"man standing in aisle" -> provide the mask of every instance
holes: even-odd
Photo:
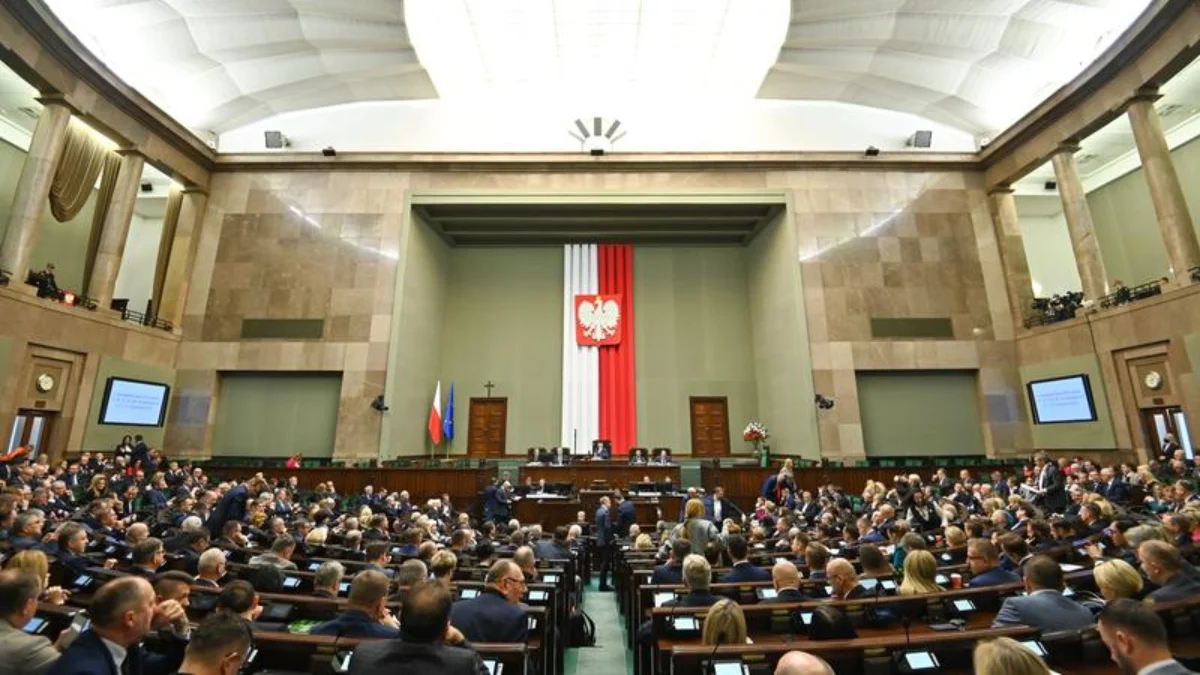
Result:
[[[614,543],[614,532],[610,514],[610,500],[608,495],[600,498],[600,505],[595,514],[594,525],[598,550],[600,557],[600,574],[599,591],[606,592],[612,590],[608,585],[608,578],[612,565],[612,547]]]

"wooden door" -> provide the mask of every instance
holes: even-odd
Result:
[[[727,397],[690,397],[690,410],[692,445],[692,453],[696,456],[726,456],[730,455]]]
[[[505,456],[506,442],[507,398],[471,398],[469,407],[468,448],[468,455],[480,457],[501,457]]]
[[[10,432],[5,454],[10,453],[18,447],[25,447],[28,451],[28,458],[36,458],[46,447],[55,413],[38,411],[20,410],[16,415]]]

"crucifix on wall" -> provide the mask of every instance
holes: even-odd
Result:
[[[496,385],[489,380],[482,386],[487,390],[487,394],[488,398],[492,398],[492,390]]]

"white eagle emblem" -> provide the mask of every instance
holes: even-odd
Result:
[[[577,320],[582,331],[587,337],[597,342],[602,342],[616,333],[620,320],[620,311],[618,303],[613,300],[604,300],[597,296],[594,301],[585,300],[579,303],[577,311]]]

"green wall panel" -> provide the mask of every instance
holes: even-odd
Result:
[[[976,371],[858,371],[856,377],[866,456],[881,457],[941,455],[982,455],[985,451],[981,422],[977,376]],[[914,424],[914,420],[936,420],[936,424]]]
[[[165,426],[155,427],[130,427],[115,425],[102,425],[98,423],[106,384],[109,377],[118,377],[167,384],[174,389],[176,373],[173,368],[133,362],[109,356],[104,356],[100,359],[86,420],[82,450],[110,450],[116,446],[124,435],[141,434],[152,447],[162,447]],[[169,407],[164,420],[170,419]]]
[[[1034,448],[1045,449],[1089,449],[1110,450],[1116,448],[1116,439],[1112,426],[1106,392],[1098,361],[1094,353],[1076,357],[1023,365],[1019,368],[1022,384],[1022,400],[1028,412],[1030,403],[1026,386],[1028,382],[1078,374],[1088,374],[1097,414],[1096,422],[1032,425]]]
[[[665,247],[639,246],[634,249],[634,291],[638,434],[640,446],[666,446],[681,454],[691,453],[689,396],[727,396],[732,453],[745,451],[740,429],[759,414],[745,252],[741,247]]]
[[[220,375],[217,418],[212,456],[285,457],[297,452],[309,458],[331,457],[334,448],[341,388],[341,373],[297,373],[227,372]]]

